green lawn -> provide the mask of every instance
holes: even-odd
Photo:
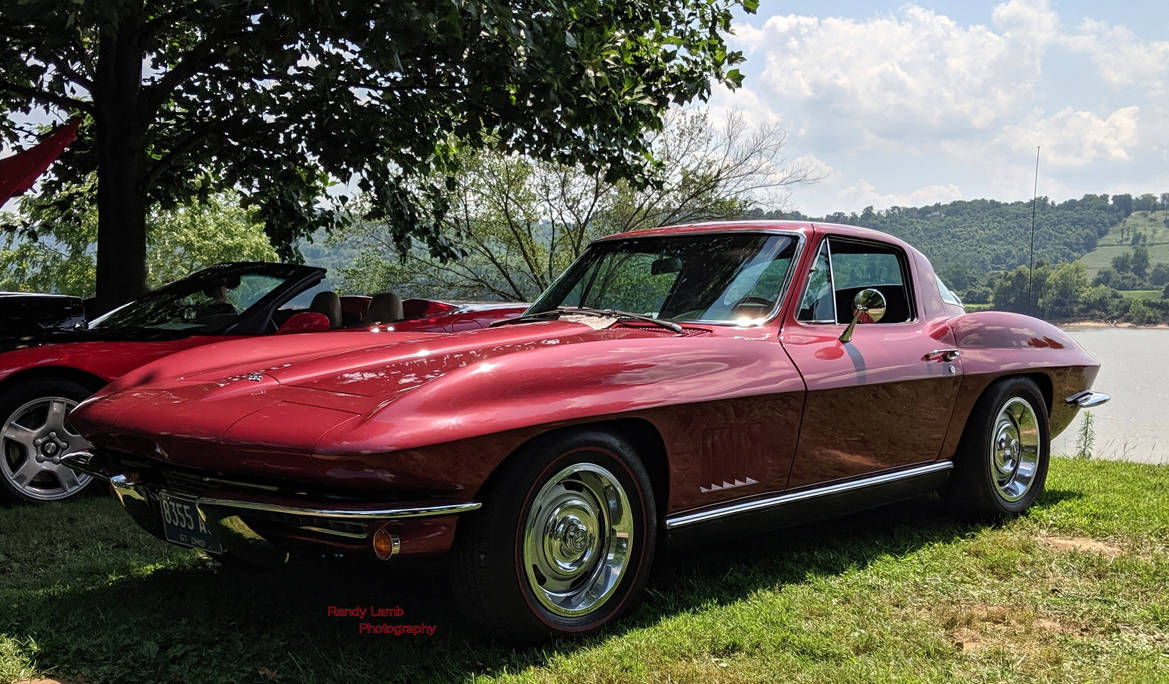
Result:
[[[642,605],[612,632],[590,640],[516,652],[487,645],[463,630],[437,571],[342,563],[257,573],[218,569],[191,552],[164,545],[137,531],[106,498],[61,505],[0,509],[0,682],[36,675],[84,681],[299,681],[519,679],[589,681],[757,681],[763,678],[814,681],[920,680],[925,681],[1169,681],[1169,467],[1055,459],[1047,493],[1030,515],[1003,525],[964,524],[943,516],[936,501],[919,500],[863,515],[663,557]],[[402,607],[406,615],[392,621],[436,623],[435,636],[359,636],[355,621],[326,617],[328,605]]]
[[[1165,226],[1164,220],[1169,217],[1169,211],[1155,211],[1153,212],[1135,212],[1111,229],[1105,236],[1100,239],[1095,249],[1079,259],[1086,267],[1091,278],[1100,268],[1111,267],[1112,258],[1131,250],[1131,236],[1134,231],[1143,233],[1146,237],[1150,259],[1150,264],[1169,263],[1169,227]]]
[[[1151,300],[1161,299],[1162,290],[1158,289],[1154,289],[1152,290],[1122,290],[1118,291],[1123,296],[1134,299]]]

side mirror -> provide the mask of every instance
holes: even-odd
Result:
[[[866,288],[857,293],[854,299],[854,307],[852,320],[839,339],[843,343],[848,343],[851,339],[854,327],[859,323],[878,323],[885,314],[887,305],[886,300],[882,293],[876,289]]]
[[[324,314],[316,312],[300,312],[291,317],[278,329],[277,334],[285,334],[315,332],[325,332],[330,330],[331,326],[329,318]]]

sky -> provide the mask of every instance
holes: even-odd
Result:
[[[821,181],[793,187],[786,207],[812,215],[929,204],[959,199],[1030,200],[1039,145],[1038,193],[1057,201],[1092,193],[1169,193],[1169,2],[1163,0],[1120,2],[1040,0],[899,3],[834,0],[763,0],[756,15],[739,14],[730,43],[746,57],[743,87],[734,91],[716,87],[709,101],[716,116],[739,110],[752,124],[776,126],[787,133],[786,159],[812,170]]]

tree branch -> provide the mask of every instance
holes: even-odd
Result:
[[[19,94],[39,100],[45,104],[50,104],[68,110],[80,110],[89,113],[94,113],[93,103],[75,99],[53,93],[42,91],[38,89],[5,81],[0,81],[0,91],[6,91]]]

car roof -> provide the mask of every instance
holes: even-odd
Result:
[[[747,232],[756,231],[788,232],[795,233],[808,237],[817,232],[824,232],[840,236],[889,242],[910,249],[910,246],[894,236],[872,229],[856,226],[822,222],[782,220],[735,220],[673,225],[625,232],[603,237],[597,241],[617,240],[629,238],[741,231]]]

